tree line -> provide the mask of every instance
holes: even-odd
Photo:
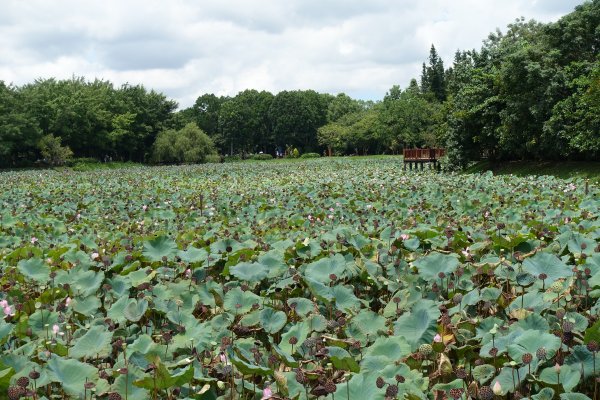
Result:
[[[282,91],[276,94],[249,89],[231,97],[202,94],[191,107],[178,110],[176,102],[159,93],[139,85],[116,86],[104,80],[87,81],[77,76],[67,80],[43,79],[19,87],[0,82],[0,167],[28,165],[54,150],[79,157],[105,158],[143,162],[203,162],[208,154],[275,154],[286,149],[332,155],[397,153],[406,147],[447,147],[450,166],[462,167],[472,160],[486,157],[493,161],[516,159],[599,159],[600,152],[600,0],[593,0],[583,4],[556,22],[545,24],[520,18],[508,26],[506,32],[492,32],[478,50],[457,51],[452,64],[446,68],[433,45],[419,77],[412,80],[405,89],[393,85],[381,101],[356,100],[345,94],[331,95],[309,90]]]

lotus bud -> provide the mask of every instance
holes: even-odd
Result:
[[[493,386],[492,390],[495,395],[501,395],[502,393],[502,388],[499,382],[500,381],[496,381],[494,385]]]
[[[436,343],[440,343],[442,342],[442,338],[440,334],[438,332],[438,335],[437,333],[433,339],[434,342]]]
[[[561,370],[561,368],[560,364],[556,363],[554,367],[555,372],[558,374],[560,374]]]

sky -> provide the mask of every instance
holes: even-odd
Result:
[[[192,106],[198,96],[207,93],[232,96],[245,89],[267,90],[274,93],[284,90],[308,89],[335,94],[343,92],[355,98],[379,101],[393,85],[407,86],[411,78],[418,78],[433,43],[447,66],[451,64],[455,50],[479,48],[489,33],[505,27],[520,16],[544,22],[554,21],[573,10],[582,0],[239,0],[0,0],[0,80],[17,85],[29,83],[39,78],[67,79],[73,76],[108,80],[115,84],[143,84],[146,88],[156,90],[177,101],[181,108]]]

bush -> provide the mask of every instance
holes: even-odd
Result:
[[[305,153],[301,155],[301,158],[305,159],[308,158],[319,158],[320,156],[320,154],[318,153]]]
[[[254,160],[269,160],[273,159],[273,156],[270,154],[263,153],[261,154],[254,154],[251,158]]]
[[[225,155],[223,158],[223,162],[237,162],[242,161],[242,160],[241,156],[236,154],[237,155]]]
[[[210,154],[216,154],[214,143],[211,138],[194,123],[189,123],[183,128],[177,131],[173,129],[165,130],[159,133],[155,141],[153,148],[153,161],[160,163],[171,163],[175,162],[194,163],[200,163],[205,162],[206,156]]]
[[[66,161],[65,165],[71,167],[78,164],[92,164],[101,163],[98,159],[90,157],[81,157],[77,158],[72,158]]]
[[[221,163],[222,161],[221,156],[217,154],[208,154],[205,159],[205,162],[210,163]]]
[[[66,161],[72,157],[73,153],[71,149],[67,146],[62,146],[61,141],[63,140],[59,137],[56,137],[50,134],[43,137],[38,144],[41,154],[45,162],[52,166],[57,166],[65,164]]]
[[[293,158],[298,158],[300,157],[300,153],[298,149],[296,148],[294,148],[289,154],[290,157]]]

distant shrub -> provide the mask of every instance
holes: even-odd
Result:
[[[305,153],[301,155],[301,158],[305,158],[303,159],[310,158],[319,158],[320,156],[320,154],[318,153]]]
[[[204,163],[207,155],[216,154],[214,143],[211,138],[194,123],[189,123],[179,130],[170,129],[161,131],[157,136],[153,148],[153,160],[158,163]]]
[[[208,154],[205,158],[205,162],[210,163],[220,163],[222,162],[221,157],[220,155],[216,154]]]
[[[50,165],[55,166],[63,165],[72,157],[73,153],[69,146],[62,146],[62,141],[61,137],[56,137],[51,134],[45,136],[38,142],[38,147],[45,162]]]
[[[72,158],[66,161],[65,165],[71,167],[77,164],[96,164],[101,162],[98,159],[90,157],[82,157],[78,158]]]
[[[242,161],[242,159],[240,155],[225,155],[223,158],[223,162],[237,162]]]
[[[289,157],[294,158],[298,158],[300,157],[300,153],[298,149],[296,148],[295,148],[289,153]]]
[[[254,160],[269,160],[273,159],[273,156],[271,154],[263,153],[261,154],[254,154],[251,158]]]

